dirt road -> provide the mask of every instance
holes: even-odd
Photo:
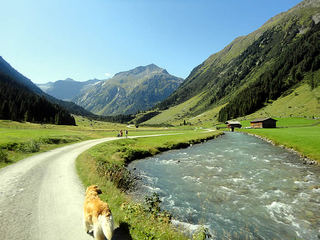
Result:
[[[91,140],[63,147],[28,158],[0,170],[0,240],[21,240],[25,239],[32,240],[88,240],[93,238],[85,233],[82,222],[82,208],[84,196],[84,189],[77,176],[74,165],[75,160],[79,154],[93,146],[102,142],[114,140],[119,138],[103,138],[105,139]]]

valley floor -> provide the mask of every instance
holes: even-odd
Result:
[[[75,116],[77,126],[69,126],[46,124],[38,124],[26,122],[16,122],[8,120],[0,120],[0,168],[10,165],[30,156],[41,152],[45,152],[65,145],[81,141],[106,137],[116,137],[120,130],[129,130],[129,136],[138,135],[146,135],[155,133],[170,133],[176,129],[156,128],[137,128],[123,124],[112,123],[97,121]]]

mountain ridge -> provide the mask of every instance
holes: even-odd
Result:
[[[98,83],[90,88],[82,94],[73,99],[74,102],[97,114],[104,115],[131,114],[150,108],[167,97],[177,88],[179,84],[183,82],[183,79],[171,75],[164,69],[159,67],[154,64],[150,64],[145,66],[140,66],[133,69],[115,74],[111,79]]]
[[[61,100],[70,101],[75,97],[96,83],[97,83],[103,80],[93,79],[91,79],[86,81],[80,82],[70,78],[66,78],[65,80],[58,80],[54,82],[50,82],[42,84],[37,84],[38,87],[48,94],[52,96]]]
[[[43,97],[47,100],[52,103],[60,106],[64,109],[73,114],[85,116],[93,116],[93,114],[81,107],[72,102],[69,102],[57,99],[52,96],[49,95],[44,92],[29,79],[19,72],[8,63],[4,58],[0,57],[0,73],[19,83],[20,85],[24,87],[31,92],[41,97]]]
[[[226,114],[226,108],[220,110],[219,119],[221,121],[239,116],[239,115],[248,114],[263,106],[264,102],[279,97],[282,93],[302,80],[304,75],[312,68],[315,73],[317,63],[312,67],[312,61],[318,62],[318,43],[314,39],[318,33],[316,28],[320,21],[320,0],[306,0],[285,12],[277,15],[269,20],[258,29],[245,36],[238,37],[220,51],[211,55],[204,61],[193,69],[181,86],[170,96],[165,100],[156,106],[155,110],[165,111],[165,110],[183,103],[193,98],[199,98],[187,114],[187,112],[180,113],[181,118],[188,117],[193,117],[205,111],[228,103],[232,100],[236,107],[228,106],[228,114]],[[275,68],[281,70],[281,76],[278,76],[278,80],[282,83],[278,86],[271,87],[272,80],[265,85],[272,93],[262,97],[260,100],[256,94],[252,101],[258,101],[251,107],[245,106],[251,104],[246,94],[252,92],[252,84],[261,80],[266,73],[275,74],[269,70]],[[280,62],[285,65],[285,60],[281,59],[285,51],[290,60],[290,65],[284,67],[276,65]],[[299,61],[295,61],[289,53],[289,50],[295,53],[297,48],[302,54],[298,53],[294,56],[299,57]],[[303,76],[301,79],[297,79],[296,72]],[[239,102],[240,99],[246,99],[246,102]],[[299,48],[299,45],[304,45],[305,49]],[[241,91],[243,91],[243,96],[239,98]],[[160,118],[161,114],[155,117]],[[308,41],[313,43],[308,45]]]

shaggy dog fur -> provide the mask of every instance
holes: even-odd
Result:
[[[96,240],[104,240],[105,237],[109,240],[113,239],[112,238],[114,227],[113,219],[110,208],[109,208],[108,204],[102,201],[101,200],[98,195],[102,193],[100,189],[96,185],[92,185],[87,188],[85,197],[84,208],[84,222],[85,228],[88,234],[92,233],[93,230],[93,235]]]

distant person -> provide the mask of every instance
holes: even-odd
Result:
[[[128,136],[128,130],[125,130],[125,135],[127,139]]]
[[[120,131],[120,137],[124,136],[123,135],[123,131],[121,129]]]

